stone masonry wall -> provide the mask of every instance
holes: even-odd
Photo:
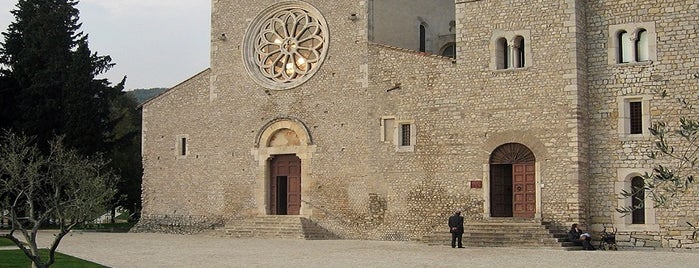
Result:
[[[698,1],[588,1],[588,23],[589,57],[590,111],[592,140],[591,159],[591,174],[594,182],[590,193],[597,197],[592,202],[592,218],[597,230],[605,226],[617,227],[621,236],[617,236],[622,246],[675,247],[680,243],[688,243],[691,229],[685,222],[699,223],[699,213],[697,195],[693,193],[686,195],[671,208],[646,208],[646,224],[630,224],[630,216],[619,218],[616,208],[620,207],[618,181],[631,172],[642,174],[650,171],[656,164],[671,164],[663,160],[652,162],[646,154],[652,148],[654,139],[648,134],[636,138],[621,134],[619,121],[623,114],[619,102],[626,98],[646,97],[648,101],[650,122],[664,120],[676,126],[680,113],[680,105],[676,102],[676,98],[688,97],[691,102],[696,102],[698,64],[695,59],[699,57],[698,28],[696,21]],[[614,38],[613,27],[623,26],[652,25],[658,37],[651,41],[657,42],[657,59],[645,62],[620,64],[611,59],[608,50],[612,47],[610,36]],[[664,90],[670,95],[663,99],[658,92]],[[651,211],[655,217],[648,216]]]
[[[584,73],[584,62],[580,61],[580,48],[576,45],[578,32],[584,29],[577,1],[548,1],[538,2],[506,1],[466,1],[457,3],[457,51],[459,75],[455,82],[461,82],[446,98],[461,100],[461,107],[465,108],[465,122],[456,123],[456,129],[468,133],[469,141],[476,144],[466,144],[465,148],[478,148],[489,140],[504,134],[512,137],[500,138],[501,142],[512,142],[523,137],[531,138],[542,145],[543,151],[534,152],[540,165],[542,198],[542,219],[562,225],[568,225],[573,222],[585,223],[587,216],[586,164],[587,160],[584,144],[587,138],[579,128],[585,124],[581,115],[585,106],[584,94],[585,84],[580,78]],[[496,33],[523,33],[529,42],[524,45],[531,47],[531,61],[521,69],[492,70],[490,63],[495,53],[492,42]],[[477,160],[468,161],[482,165],[487,163],[487,155],[483,155]],[[492,152],[492,147],[478,150],[485,154]],[[524,143],[531,148],[532,143]]]
[[[623,172],[648,170],[654,164],[643,156],[652,144],[649,138],[631,139],[619,134],[619,100],[627,96],[650,95],[650,119],[677,120],[678,109],[673,97],[690,96],[697,91],[697,48],[696,1],[537,1],[457,1],[455,5],[457,57],[453,59],[367,42],[368,17],[366,1],[308,0],[327,20],[330,36],[327,58],[313,78],[293,89],[269,90],[252,81],[243,65],[242,42],[249,24],[261,10],[279,1],[212,0],[211,67],[143,105],[144,182],[142,230],[178,232],[199,232],[232,220],[269,212],[265,189],[268,172],[262,151],[267,144],[260,136],[273,121],[288,120],[306,129],[311,143],[302,148],[274,148],[279,152],[304,153],[303,215],[345,239],[414,240],[444,228],[446,218],[456,209],[462,209],[468,221],[489,221],[489,188],[471,188],[471,182],[489,183],[489,156],[499,146],[509,143],[522,143],[535,154],[538,194],[536,217],[561,229],[578,222],[596,232],[609,225],[620,226],[618,240],[625,246],[673,246],[687,243],[689,228],[680,223],[699,220],[694,193],[679,201],[680,207],[654,210],[656,222],[639,227],[626,224],[616,213],[618,189]],[[653,22],[657,36],[657,60],[645,63],[609,64],[609,27],[620,24]],[[493,70],[494,38],[516,34],[524,36],[529,54],[524,68]],[[413,124],[415,140],[410,149],[398,148],[394,142],[382,140],[382,119],[386,118]],[[655,89],[667,89],[672,98],[660,98],[652,94]],[[187,155],[179,155],[178,141],[187,138]],[[357,14],[357,20],[349,20],[349,14]]]
[[[571,142],[577,140],[577,130],[569,125],[571,107],[569,86],[573,83],[565,74],[576,70],[574,57],[564,50],[554,49],[570,39],[561,23],[548,26],[548,21],[565,21],[571,18],[564,3],[513,6],[472,3],[475,7],[457,6],[459,52],[457,61],[377,46],[367,54],[365,7],[363,1],[310,1],[327,19],[331,34],[329,56],[315,77],[297,88],[282,91],[266,90],[249,80],[242,64],[240,43],[250,20],[262,9],[274,1],[264,1],[252,6],[232,1],[224,2],[214,1],[212,17],[212,70],[192,80],[195,84],[178,86],[144,107],[146,167],[144,200],[160,197],[157,201],[145,201],[144,215],[207,215],[225,220],[256,213],[267,205],[256,202],[255,193],[265,178],[259,176],[261,168],[251,151],[262,126],[276,118],[296,117],[308,127],[316,148],[309,167],[314,183],[303,198],[306,206],[312,207],[315,220],[325,227],[347,237],[394,240],[417,239],[426,233],[442,227],[444,218],[460,207],[469,220],[480,221],[489,213],[483,204],[488,201],[484,188],[470,189],[470,181],[487,181],[489,154],[500,145],[515,142],[523,144],[536,154],[541,189],[540,216],[547,221],[580,221],[585,215],[580,209],[579,151]],[[495,30],[525,30],[531,33],[533,61],[530,67],[517,70],[490,70],[488,63],[492,55],[488,41]],[[397,152],[394,145],[381,142],[379,121],[384,115],[415,122],[417,141],[413,152]],[[187,158],[177,158],[174,146],[181,135],[189,138]],[[347,20],[346,14],[358,12],[360,21]],[[542,20],[533,24],[524,19],[538,17]],[[510,11],[507,16],[496,16],[501,10]],[[398,82],[401,89],[386,92]],[[538,16],[543,8],[549,11],[548,16]]]

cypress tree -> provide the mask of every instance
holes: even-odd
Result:
[[[107,71],[112,65],[110,57],[97,55],[88,48],[87,35],[80,31],[79,14],[76,0],[19,0],[13,13],[15,20],[3,34],[4,38],[0,52],[0,62],[6,67],[1,71],[3,84],[0,89],[12,102],[10,111],[5,111],[2,118],[10,117],[12,122],[4,122],[8,126],[27,135],[36,136],[39,144],[46,144],[56,135],[65,135],[65,143],[86,155],[109,150],[105,140],[109,140],[111,121],[109,111],[110,102],[117,96],[123,87],[123,81],[115,86],[103,79],[95,79],[95,76]]]
[[[49,142],[57,135],[64,136],[63,143],[83,155],[102,153],[111,159],[109,167],[122,176],[119,186],[120,193],[113,204],[124,206],[136,213],[140,208],[140,185],[142,170],[140,160],[140,117],[135,102],[125,101],[126,95],[122,92],[125,78],[114,86],[108,80],[95,78],[113,66],[110,56],[101,56],[91,51],[88,45],[88,35],[80,31],[78,0],[18,0],[12,13],[15,19],[4,33],[0,49],[0,129],[10,129],[15,132],[34,137],[36,142],[45,154],[49,151]]]

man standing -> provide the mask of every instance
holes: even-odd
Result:
[[[448,222],[452,236],[451,245],[452,248],[455,248],[458,243],[458,248],[463,248],[462,238],[464,231],[464,218],[459,214],[461,213],[458,209],[453,215],[449,217]]]

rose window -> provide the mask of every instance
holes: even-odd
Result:
[[[244,58],[248,72],[255,81],[268,88],[277,89],[288,89],[299,85],[306,81],[317,71],[325,56],[327,48],[328,32],[325,21],[317,10],[311,6],[302,2],[284,2],[273,6],[264,11],[252,22],[245,39]]]

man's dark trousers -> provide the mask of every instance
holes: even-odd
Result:
[[[462,240],[463,232],[452,232],[452,237],[451,244],[452,248],[456,247],[457,243],[459,248],[463,247]]]

